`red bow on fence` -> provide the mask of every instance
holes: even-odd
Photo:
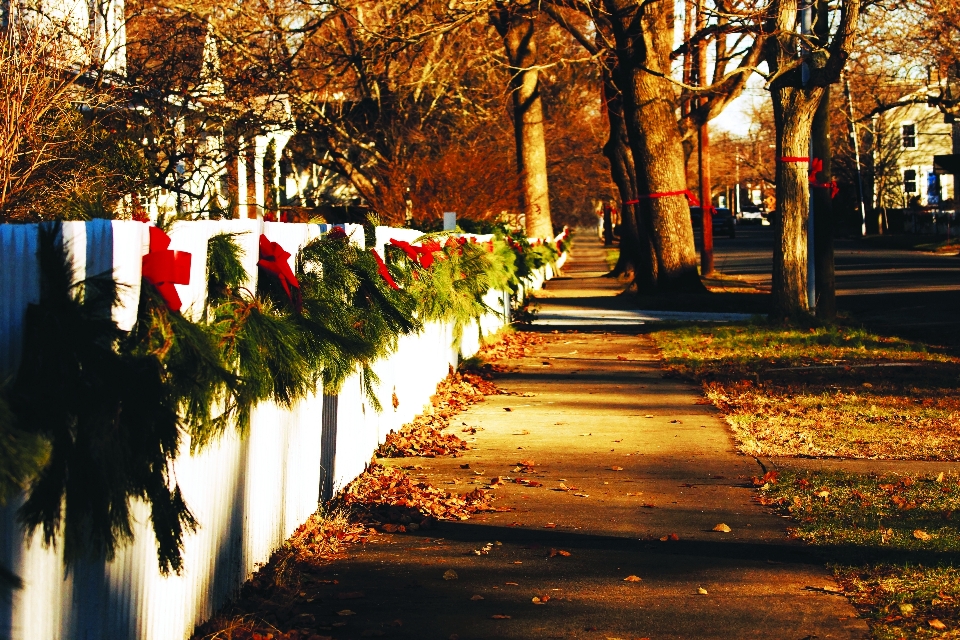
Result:
[[[422,267],[426,269],[430,268],[434,261],[433,253],[443,249],[438,242],[425,242],[419,247],[413,245],[407,242],[401,240],[391,239],[391,244],[402,249],[410,260],[418,263]]]
[[[383,259],[375,249],[371,248],[371,252],[376,260],[380,274],[390,287],[398,291],[400,288],[392,277]]]
[[[283,288],[298,312],[302,312],[302,300],[299,282],[289,266],[288,260],[291,254],[285,251],[278,243],[269,241],[262,233],[259,240],[259,257],[258,266],[277,276]]]
[[[150,251],[142,258],[142,276],[156,288],[170,309],[177,312],[181,311],[182,303],[175,286],[177,284],[190,284],[191,253],[169,250],[170,238],[163,230],[152,225],[149,229],[150,239]]]

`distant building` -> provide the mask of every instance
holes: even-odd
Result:
[[[878,153],[875,192],[875,206],[890,208],[923,207],[953,209],[955,194],[954,175],[939,175],[934,168],[934,156],[950,154],[953,150],[953,125],[946,122],[942,111],[935,106],[924,103],[899,106],[884,113],[875,124],[881,148]],[[914,95],[921,97],[926,94],[926,88]],[[911,96],[902,99],[905,103]]]

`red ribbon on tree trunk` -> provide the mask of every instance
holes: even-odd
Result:
[[[637,200],[631,200],[624,203],[626,205],[630,205],[639,204],[641,199],[648,199],[684,195],[687,199],[690,206],[700,206],[700,203],[696,196],[688,189],[681,190],[668,192],[659,192],[641,195],[639,195]]]
[[[175,286],[177,284],[185,285],[190,283],[191,254],[187,252],[169,250],[171,239],[163,230],[152,225],[149,229],[150,239],[150,251],[142,258],[142,276],[156,288],[170,309],[177,312],[181,311],[182,303]]]
[[[288,259],[292,255],[286,251],[278,243],[270,241],[262,233],[259,240],[259,257],[258,266],[277,276],[284,290],[298,312],[302,312],[302,299],[299,282],[289,265]]]
[[[825,188],[831,190],[831,199],[836,197],[839,191],[839,189],[836,180],[822,183],[817,180],[817,174],[823,171],[823,160],[819,158],[814,158],[811,164],[809,179],[811,186],[817,188]]]
[[[392,277],[384,261],[378,252],[373,248],[370,249],[377,263],[379,272],[388,285],[395,290],[399,290],[400,288]]]

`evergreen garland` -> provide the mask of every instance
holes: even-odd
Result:
[[[26,487],[29,479],[33,477],[45,466],[50,454],[49,443],[39,435],[22,430],[17,425],[16,417],[8,403],[5,389],[0,389],[0,506],[4,505]]]
[[[366,395],[376,410],[380,412],[381,406],[374,392],[374,386],[378,381],[372,370],[373,361],[388,355],[396,346],[397,337],[417,331],[422,326],[414,316],[416,301],[408,291],[391,288],[380,274],[378,264],[373,254],[353,246],[342,231],[335,230],[325,236],[310,242],[301,250],[297,266],[297,275],[302,287],[304,312],[301,319],[308,329],[323,368],[324,389],[326,393],[337,393],[347,377],[360,367]],[[395,280],[403,275],[399,269],[388,267]]]
[[[116,301],[116,287],[109,275],[73,287],[59,223],[41,226],[39,236],[40,301],[26,309],[23,359],[9,397],[20,428],[49,442],[49,459],[33,480],[18,515],[29,532],[42,527],[45,542],[50,545],[62,531],[65,560],[70,563],[81,557],[111,558],[119,543],[132,537],[130,501],[138,497],[150,506],[161,572],[181,570],[182,533],[196,525],[170,472],[170,462],[177,456],[180,438],[176,401],[169,375],[155,355],[124,353],[117,349],[123,334],[105,311]]]
[[[386,267],[399,289],[387,282],[373,253],[356,248],[338,228],[304,246],[296,261],[299,296],[294,302],[274,274],[261,268],[256,292],[243,287],[247,277],[234,233],[214,235],[207,246],[208,292],[205,319],[196,323],[173,311],[150,282],[142,281],[137,321],[131,333],[122,332],[109,314],[116,301],[116,285],[108,273],[74,286],[59,224],[41,226],[39,239],[40,301],[26,310],[23,362],[6,400],[0,394],[0,503],[27,486],[27,498],[18,515],[30,532],[41,526],[48,545],[62,532],[67,563],[82,557],[111,558],[119,545],[133,537],[129,503],[136,497],[150,505],[161,573],[182,570],[182,534],[197,526],[170,472],[178,452],[181,431],[189,434],[193,452],[210,442],[232,422],[244,433],[254,405],[267,400],[287,407],[318,388],[335,395],[348,377],[359,370],[364,390],[374,408],[381,411],[372,364],[395,350],[398,336],[419,331],[425,321],[452,321],[457,341],[466,326],[492,311],[483,300],[490,288],[515,291],[520,281],[559,255],[552,245],[531,246],[525,238],[499,233],[491,246],[443,235],[423,237],[425,246],[437,246],[428,269],[391,246]],[[0,570],[0,583],[16,584],[15,577]]]

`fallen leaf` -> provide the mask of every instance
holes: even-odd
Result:
[[[675,533],[671,533],[660,538],[660,541],[666,542],[667,541],[679,541],[679,536]]]
[[[643,417],[648,418],[652,418],[655,416],[651,414],[647,414]]]
[[[575,496],[584,498],[588,498],[589,496],[589,494],[581,493],[574,493]]]
[[[940,472],[936,478],[937,483],[942,483],[944,480],[945,476],[944,472]]]
[[[516,582],[505,582],[504,584],[508,586],[518,586],[520,585]]]
[[[829,585],[825,585],[821,587],[814,586],[810,586],[804,587],[805,590],[822,592],[832,594],[844,594],[843,590],[835,586]]]
[[[919,540],[923,541],[927,541],[931,540],[933,536],[922,530],[918,529],[913,532],[913,537]]]
[[[490,617],[493,619],[511,619],[511,616],[502,614],[495,614]]]
[[[932,628],[940,631],[948,629],[946,625],[938,619],[935,618],[928,621],[928,625]]]
[[[546,603],[542,601],[540,597],[533,597],[532,599],[532,603],[536,605],[542,605]]]
[[[480,595],[476,594],[478,595],[473,595],[471,598],[472,601],[475,601],[484,600],[484,597]]]
[[[639,582],[643,580],[639,577],[635,575],[630,575],[623,579],[623,581],[630,582]]]
[[[453,569],[449,569],[443,573],[443,580],[454,580],[458,579],[458,575]]]
[[[715,526],[712,530],[716,532],[730,533],[732,530],[728,525],[724,523],[720,523]]]
[[[556,528],[557,525],[554,523],[548,523],[544,525],[543,528],[552,529]]]
[[[914,606],[909,603],[901,603],[897,606],[902,614],[911,614],[914,610]]]
[[[703,595],[708,595],[708,591],[702,587],[698,587],[698,591],[697,589],[698,594]]]
[[[512,408],[508,407],[504,407],[504,411],[508,412],[512,412]]]
[[[551,548],[549,554],[550,559],[557,556],[566,557],[571,556],[571,552],[559,549],[555,549]]]
[[[629,360],[625,356],[619,355],[617,356],[617,360],[624,361]]]
[[[357,614],[353,611],[348,609],[344,609],[344,610],[339,611],[338,610],[337,615],[342,616],[348,616],[355,615]]]
[[[623,467],[616,466],[612,466],[611,469],[613,471],[622,471],[623,469]]]

